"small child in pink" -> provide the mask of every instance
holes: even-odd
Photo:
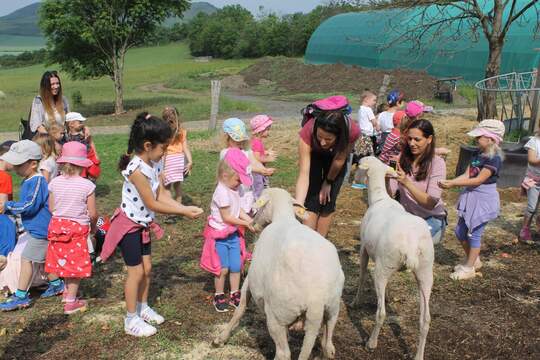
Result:
[[[86,302],[76,298],[81,278],[91,277],[91,262],[88,247],[87,240],[91,227],[94,228],[97,217],[96,211],[95,186],[90,180],[81,177],[82,170],[94,164],[87,157],[87,150],[84,144],[74,141],[63,144],[62,155],[56,162],[61,165],[61,175],[51,180],[49,187],[49,208],[53,215],[48,230],[48,238],[49,242],[45,264],[45,271],[57,274],[65,279],[66,284],[64,313],[69,314],[86,310]]]
[[[250,256],[246,250],[244,236],[244,227],[251,227],[252,220],[241,207],[241,201],[239,191],[240,184],[250,186],[252,182],[248,169],[250,161],[239,148],[230,148],[218,165],[218,183],[213,195],[211,205],[211,213],[204,231],[204,242],[200,264],[203,269],[214,274],[215,294],[213,303],[217,312],[227,312],[229,305],[236,308],[240,302],[240,273],[245,260]],[[227,274],[229,274],[230,286],[230,298],[227,302],[224,292],[225,283]]]
[[[251,129],[252,129],[251,149],[255,157],[262,165],[266,166],[267,163],[272,162],[276,160],[276,153],[272,150],[266,150],[264,145],[263,140],[269,136],[270,128],[273,122],[272,118],[267,115],[257,115],[250,120]],[[253,172],[253,190],[254,198],[257,199],[261,194],[264,188],[269,187],[269,177],[260,173]]]

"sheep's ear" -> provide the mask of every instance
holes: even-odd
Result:
[[[264,207],[268,202],[270,197],[263,195],[262,196],[258,198],[253,207],[257,211]]]
[[[367,170],[369,169],[369,165],[365,163],[361,164],[357,167],[362,170]]]
[[[392,177],[397,177],[397,173],[396,170],[389,166],[387,166],[386,173],[388,175]]]
[[[298,203],[294,202],[296,203],[293,203],[293,206],[296,217],[302,221],[307,219],[307,213],[306,209],[302,204]]]

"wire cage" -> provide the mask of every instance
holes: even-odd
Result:
[[[484,102],[490,99],[495,102],[497,118],[505,123],[505,133],[504,140],[508,143],[519,143],[526,137],[530,136],[534,132],[536,124],[535,123],[539,109],[540,99],[540,84],[537,84],[538,75],[536,70],[529,72],[519,73],[513,72],[485,79],[476,83],[475,86],[477,93],[478,110],[481,120],[486,118],[484,113],[485,109]]]

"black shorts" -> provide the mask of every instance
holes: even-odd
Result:
[[[123,238],[119,244],[124,261],[127,266],[136,266],[142,263],[142,256],[151,254],[151,242],[143,244],[142,239],[142,230],[126,234],[125,234]]]
[[[318,214],[329,214],[335,211],[336,200],[345,177],[348,160],[348,158],[331,187],[330,197],[330,201],[323,205],[319,203],[319,194],[324,180],[330,168],[334,155],[330,153],[322,153],[311,151],[311,157],[309,179],[309,185],[307,194],[304,205],[308,211]]]

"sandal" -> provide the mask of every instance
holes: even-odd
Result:
[[[476,270],[480,270],[483,266],[483,264],[481,261],[479,255],[475,261],[474,266],[475,271]],[[464,267],[466,262],[466,258],[464,261],[464,263],[461,263],[453,267],[454,271],[457,271],[459,267]]]
[[[474,278],[476,275],[475,269],[476,268],[472,267],[461,266],[451,274],[450,273],[450,278],[454,280],[465,280]]]

